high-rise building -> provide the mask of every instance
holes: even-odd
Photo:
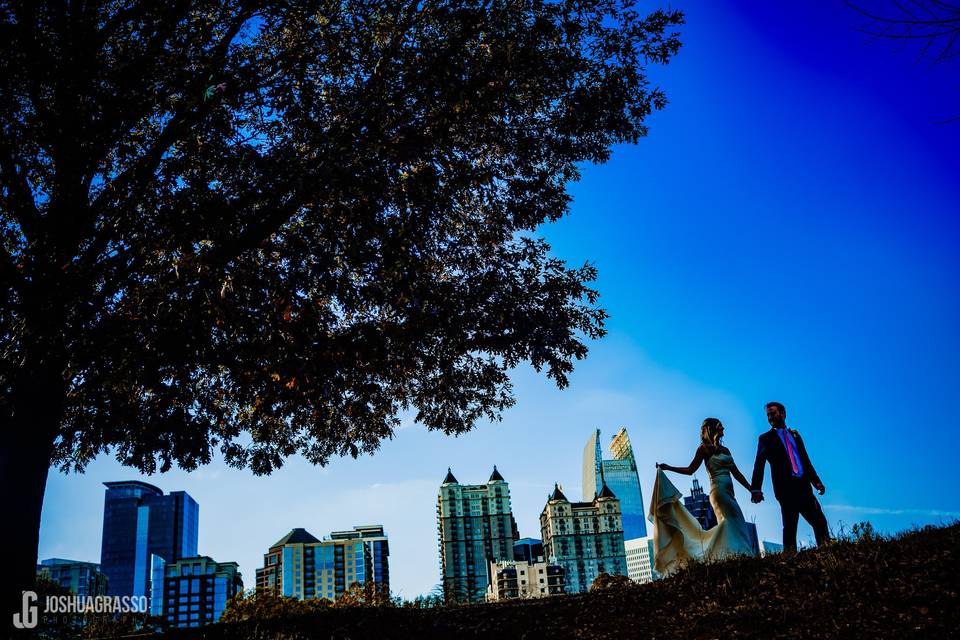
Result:
[[[160,617],[168,627],[195,627],[219,621],[229,599],[244,589],[237,562],[218,563],[206,555],[181,559],[167,564],[157,557],[153,568],[158,574],[152,582],[151,614]]]
[[[628,577],[636,583],[646,583],[661,578],[660,574],[655,569],[655,549],[652,535],[642,538],[625,540],[625,549]]]
[[[255,586],[257,592],[266,591],[279,595],[304,598],[307,591],[310,597],[323,597],[322,593],[318,596],[315,581],[317,569],[314,556],[319,555],[321,559],[321,570],[327,569],[322,560],[324,554],[315,554],[311,545],[321,541],[303,528],[295,528],[270,547],[264,557],[264,567],[256,569]],[[309,589],[305,589],[303,576],[305,563],[306,547],[310,547],[311,584]],[[337,585],[341,592],[346,590],[345,570],[338,576]],[[294,580],[294,571],[296,567],[298,576]]]
[[[150,596],[153,563],[152,554],[167,563],[172,563],[182,558],[197,556],[198,520],[199,507],[196,501],[184,491],[178,491],[165,495],[158,487],[140,481],[106,482],[101,559],[101,569],[108,579],[108,596]]]
[[[526,537],[516,541],[513,546],[513,558],[517,561],[533,562],[544,557],[544,553],[542,540]]]
[[[557,484],[540,515],[544,552],[549,562],[563,566],[565,573],[565,593],[586,592],[600,573],[628,575],[619,501],[607,485],[603,484],[591,502],[569,502]]]
[[[765,556],[776,553],[780,553],[784,550],[782,544],[770,541],[765,540],[760,543],[760,550],[761,556]]]
[[[495,467],[488,481],[481,485],[460,485],[449,469],[439,489],[437,503],[439,549],[442,581],[445,599],[449,602],[483,602],[490,580],[489,569],[491,562],[514,560],[514,543],[519,537],[512,511],[508,484]]]
[[[350,531],[333,532],[330,537],[321,541],[302,528],[296,528],[271,546],[264,556],[264,567],[256,569],[256,589],[299,599],[327,599],[335,602],[355,583],[366,586],[371,584],[380,594],[389,594],[388,544],[382,525],[357,527]]]
[[[704,492],[698,480],[694,478],[690,495],[683,498],[685,507],[698,521],[703,529],[706,530],[716,526],[718,522],[714,511],[710,503],[708,494]]]
[[[605,483],[619,499],[622,519],[624,539],[640,538],[647,535],[645,512],[637,469],[632,447],[626,429],[622,427],[610,442],[610,450],[614,458],[603,460],[599,428],[591,435],[584,449],[583,464],[583,502],[591,502]]]
[[[364,525],[354,527],[350,530],[330,532],[330,540],[337,541],[337,540],[354,542],[359,539],[365,547],[365,556],[370,558],[366,573],[382,593],[389,594],[390,590],[389,575],[389,547],[387,538],[382,525]]]
[[[74,594],[82,598],[89,597],[107,595],[108,580],[100,570],[99,565],[94,563],[56,558],[42,560],[37,566],[37,575],[42,576],[64,588],[68,589]]]
[[[547,562],[541,556],[538,560],[530,562],[520,560],[508,561],[490,561],[489,573],[491,577],[487,592],[487,601],[497,601],[516,598],[537,598],[564,593],[564,570],[561,565]]]

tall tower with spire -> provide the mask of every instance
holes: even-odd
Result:
[[[644,504],[635,460],[631,443],[625,428],[621,427],[610,443],[611,459],[604,459],[600,439],[601,432],[598,428],[591,435],[584,449],[583,464],[583,502],[591,501],[599,492],[605,482],[620,501],[624,538],[628,540],[647,536]]]
[[[512,511],[508,484],[495,466],[487,483],[478,485],[461,485],[449,468],[438,492],[437,510],[440,564],[444,595],[447,602],[483,602],[490,579],[488,574],[491,561],[513,560],[513,544],[520,537]]]

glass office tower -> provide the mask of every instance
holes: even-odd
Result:
[[[610,448],[613,459],[603,460],[600,439],[600,429],[596,430],[589,439],[584,450],[583,467],[583,500],[587,502],[592,501],[605,482],[620,502],[624,540],[646,537],[646,527],[645,512],[637,470],[631,444],[625,428],[621,428],[611,441]]]
[[[199,504],[183,490],[165,495],[159,488],[140,481],[106,482],[101,560],[101,571],[108,577],[108,594],[112,596],[150,596],[154,560],[150,556],[156,556],[169,563],[185,557],[197,556],[198,522]]]

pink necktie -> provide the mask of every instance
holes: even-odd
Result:
[[[788,432],[784,432],[784,440],[790,461],[793,474],[799,474],[799,466],[797,460],[797,455],[794,447],[792,438]]]

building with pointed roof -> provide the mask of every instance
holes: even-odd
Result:
[[[602,486],[601,490],[598,495],[599,498],[614,498],[616,497],[608,485],[604,482]]]
[[[450,468],[438,491],[437,504],[438,539],[442,581],[445,599],[449,602],[483,602],[490,580],[490,562],[513,561],[514,543],[519,537],[516,523],[512,513],[509,486],[495,466],[487,483],[478,485],[459,485]]]
[[[697,478],[693,478],[691,491],[689,496],[683,496],[684,506],[699,523],[704,530],[710,529],[718,524],[718,520],[713,509],[708,496],[703,490]]]
[[[549,497],[540,517],[544,553],[548,562],[562,566],[564,570],[565,585],[564,593],[580,593],[588,591],[593,582],[601,573],[627,575],[627,567],[619,499],[606,483],[602,483],[590,502],[570,502],[557,484]]]
[[[320,540],[302,528],[295,528],[271,546],[264,556],[264,566],[256,570],[256,589],[299,599],[327,599],[336,602],[355,582],[364,585],[372,582],[379,593],[389,594],[388,541],[381,525],[366,525],[343,531],[334,531],[325,540]]]
[[[271,548],[278,547],[290,544],[301,544],[319,542],[319,540],[303,528],[294,528],[286,535],[271,546]]]
[[[567,501],[567,499],[560,488],[558,483],[555,483],[555,487],[553,493],[547,498],[550,500]]]

